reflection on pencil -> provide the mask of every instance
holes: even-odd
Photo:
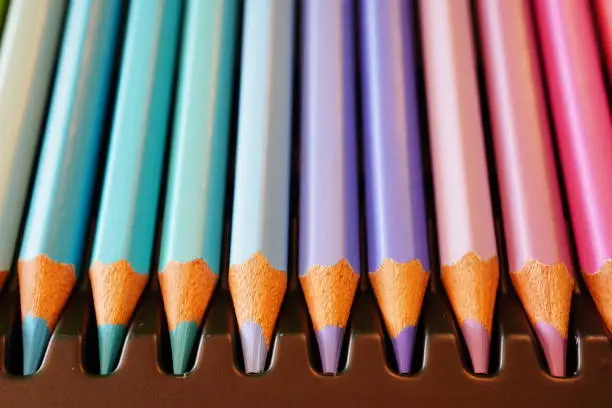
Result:
[[[362,52],[362,75],[365,124],[364,145],[367,223],[369,255],[369,276],[393,344],[399,373],[408,373],[410,369],[416,328],[428,279],[429,261],[423,181],[413,44],[412,7],[404,0],[361,0]]]
[[[579,2],[568,0],[540,0],[535,2],[536,19],[542,47],[554,120],[561,161],[582,274],[608,329],[612,331],[612,199],[612,187],[609,171],[612,154],[612,122],[591,19],[589,4],[583,1]]]
[[[489,364],[490,337],[499,275],[496,245],[477,86],[468,0],[428,0],[420,2],[428,106],[440,255],[442,266],[441,277],[468,347],[474,371],[478,373],[487,373]]]
[[[542,346],[552,376],[565,375],[565,360],[569,315],[574,282],[568,250],[568,240],[555,167],[552,142],[546,115],[535,40],[528,2],[523,0],[510,2],[503,0],[479,0],[478,7],[483,39],[487,85],[490,96],[494,139],[510,273],[513,283]]]
[[[88,0],[70,3],[54,88],[29,210],[18,265],[21,310],[23,322],[24,374],[32,374],[37,370],[52,332],[67,301],[79,275],[97,164],[104,113],[107,97],[120,15],[120,0],[103,1]]]
[[[178,38],[181,3],[175,0],[135,0],[131,2],[109,149],[93,251],[89,273],[92,289],[98,329],[101,374],[108,374],[113,370],[123,343],[126,329],[148,277],[150,266],[165,145],[168,114],[172,88],[175,54]]]
[[[324,373],[333,374],[337,373],[343,337],[359,278],[359,244],[355,118],[353,34],[354,15],[353,2],[349,0],[310,0],[303,3],[302,17],[303,39],[302,49],[303,77],[302,91],[299,250],[299,276],[317,338]]]
[[[169,328],[174,375],[185,374],[200,325],[214,290],[221,266],[221,253],[229,131],[234,65],[238,3],[234,0],[215,0],[211,1],[190,1],[186,3],[186,19],[183,36],[176,112],[165,207],[159,266],[163,268],[158,275]]]
[[[259,373],[263,371],[275,324],[286,289],[288,252],[291,131],[294,12],[294,0],[263,0],[246,4],[243,37],[243,48],[235,180],[230,259],[229,285],[239,326],[246,373]]]
[[[1,146],[0,173],[0,288],[2,288],[12,263],[20,224],[23,216],[27,193],[36,149],[44,116],[45,104],[50,87],[57,47],[60,38],[65,2],[61,0],[45,0],[37,2],[26,0],[14,0],[8,15],[0,49],[0,133]]]

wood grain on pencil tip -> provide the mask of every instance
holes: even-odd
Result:
[[[57,262],[44,255],[41,255],[31,260],[20,260],[18,264],[18,273],[21,298],[21,312],[23,320],[28,315],[42,319],[46,322],[48,328],[52,331],[76,283],[75,269],[73,265]]]
[[[327,266],[314,265],[303,275],[299,277],[315,331],[319,331],[328,326],[346,328],[354,296],[359,280],[359,275],[355,273],[349,262],[343,259],[334,265]]]
[[[244,263],[239,265],[231,265],[229,273],[229,286],[239,327],[250,323],[261,326],[263,338],[266,344],[266,348],[269,349],[277,317],[285,294],[287,283],[286,273],[275,269],[261,253],[256,253]]]

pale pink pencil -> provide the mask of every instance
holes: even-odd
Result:
[[[486,373],[488,369],[490,336],[499,275],[490,195],[475,69],[475,63],[468,0],[425,0],[420,3],[425,61],[426,81],[436,201],[436,210],[442,270],[441,277],[468,347],[475,373]]]
[[[612,158],[612,123],[598,54],[588,0],[535,0],[535,7],[539,36],[542,44],[549,92],[551,99],[561,160],[581,268],[585,281],[608,328],[612,329],[612,179],[610,175],[610,162]]]
[[[606,59],[608,74],[610,80],[612,83],[612,0],[594,0],[594,9],[599,25],[600,36]]]
[[[512,281],[540,341],[552,375],[562,377],[565,373],[565,356],[570,308],[574,282],[568,250],[568,240],[562,209],[549,128],[545,112],[544,97],[528,0],[479,0],[477,5],[483,42],[486,78],[492,119],[494,143],[504,219],[504,226],[509,264]]]

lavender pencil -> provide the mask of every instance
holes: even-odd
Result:
[[[369,276],[388,331],[391,337],[400,374],[410,371],[415,332],[428,279],[429,262],[419,134],[418,104],[415,86],[411,7],[406,0],[361,0],[361,30],[363,34],[361,60],[365,123],[364,144]]]
[[[300,214],[300,259],[299,276],[315,331],[321,356],[323,373],[337,373],[341,344],[359,277],[358,273],[359,261],[355,118],[354,111],[353,3],[349,0],[308,0],[303,3],[303,71],[301,143]]]

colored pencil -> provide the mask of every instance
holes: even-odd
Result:
[[[609,81],[612,83],[612,1],[606,0],[594,0],[594,8],[599,26],[599,30],[601,42],[605,56]]]
[[[471,357],[473,368],[476,373],[487,373],[489,364],[490,339],[499,274],[495,235],[491,204],[476,76],[468,0],[429,0],[420,2],[428,106],[438,231],[441,263],[441,278],[453,308]]]
[[[19,284],[23,325],[23,368],[26,375],[33,374],[37,369],[45,351],[49,338],[79,276],[100,146],[100,139],[105,113],[103,108],[106,104],[120,16],[120,1],[79,0],[70,3],[46,127],[18,264]]]
[[[609,163],[612,156],[612,120],[598,54],[589,6],[586,1],[557,1],[537,0],[535,4],[536,18],[544,59],[548,86],[565,184],[581,270],[585,281],[608,328],[612,332],[612,239],[612,186],[609,175]]]
[[[238,4],[236,0],[191,1],[186,4],[186,11],[180,68],[176,113],[167,189],[159,266],[163,268],[158,275],[170,333],[174,375],[185,374],[196,339],[198,329],[215,287],[221,267],[221,254],[230,114],[231,110]]]
[[[416,328],[428,280],[429,264],[428,240],[424,196],[418,105],[414,62],[412,8],[405,0],[362,0],[360,6],[362,41],[361,65],[365,122],[364,145],[369,277],[393,345],[399,372],[406,373],[410,371]]]
[[[240,331],[246,373],[261,373],[264,368],[276,321],[286,289],[289,236],[289,218],[291,135],[294,11],[294,0],[263,0],[245,3],[239,113],[230,260],[229,284]]]
[[[127,326],[147,281],[152,253],[170,104],[181,8],[181,2],[174,0],[133,0],[130,5],[125,41],[102,195],[89,274],[92,288],[98,330],[101,374],[108,374],[114,367],[123,343]]]
[[[487,88],[490,96],[492,123],[506,239],[510,276],[543,349],[552,375],[562,377],[565,373],[565,356],[570,308],[574,282],[569,254],[568,240],[555,167],[552,142],[546,115],[543,89],[540,77],[534,29],[527,0],[510,1],[498,0],[480,0],[477,4],[483,42]]]
[[[342,341],[359,278],[359,244],[354,84],[355,66],[353,46],[354,8],[351,0],[310,0],[303,3],[302,84],[299,255],[299,276],[316,335],[324,374],[333,374],[337,372]]]
[[[21,221],[23,216],[27,193],[44,113],[45,103],[50,87],[55,59],[55,53],[60,36],[62,19],[65,6],[64,0],[44,0],[36,3],[26,0],[14,0],[5,27],[0,53],[0,133],[1,147],[0,155],[0,288],[3,286],[12,264]]]

